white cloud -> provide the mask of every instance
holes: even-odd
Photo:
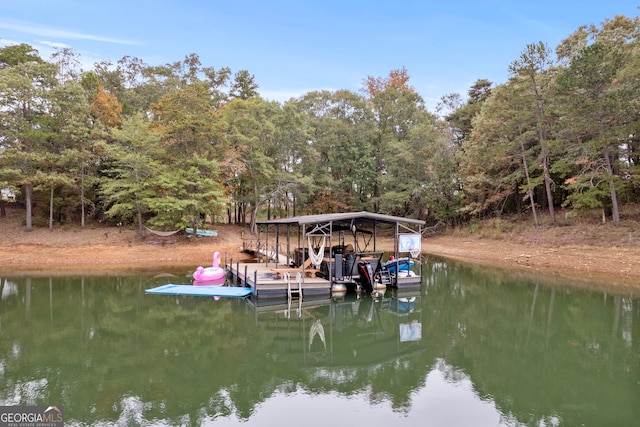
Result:
[[[119,39],[90,34],[43,26],[37,24],[21,22],[14,22],[0,21],[0,28],[3,29],[50,38],[55,38],[79,40],[88,40],[109,43],[118,44],[133,45],[138,43],[129,40]]]
[[[51,47],[57,49],[61,49],[70,48],[72,47],[64,43],[58,42],[52,42],[44,40],[35,40],[39,43],[43,45]]]

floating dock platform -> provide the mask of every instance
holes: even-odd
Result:
[[[248,288],[228,286],[199,286],[179,284],[167,284],[154,288],[145,290],[145,294],[172,295],[201,296],[216,297],[223,297],[242,298],[250,296],[252,293],[252,289]]]

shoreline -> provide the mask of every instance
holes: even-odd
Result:
[[[426,245],[433,256],[478,266],[507,270],[540,279],[580,288],[605,290],[613,292],[627,292],[633,294],[640,293],[640,248],[628,248],[582,245],[567,245],[539,244],[535,245],[479,239],[452,238],[434,239],[431,246],[428,240]],[[491,248],[500,247],[499,255],[491,254]],[[450,244],[453,239],[457,242],[454,246]]]
[[[0,218],[0,275],[56,275],[73,273],[94,274],[166,268],[184,268],[192,272],[199,266],[211,266],[213,253],[218,250],[226,262],[248,261],[252,256],[242,252],[243,241],[257,238],[249,235],[247,228],[239,225],[215,224],[218,237],[187,238],[183,233],[166,239],[150,234],[142,241],[134,229],[93,225],[83,228],[72,226],[49,229],[40,226],[29,232],[24,231],[20,212],[16,211],[7,217]],[[542,277],[561,278],[590,287],[595,283],[602,283],[599,287],[640,292],[640,241],[635,228],[619,229],[577,223],[574,227],[526,229],[494,236],[454,232],[423,238],[423,254],[472,264],[509,270]],[[378,236],[377,250],[393,251],[393,237]]]
[[[220,240],[214,238],[210,241],[181,241],[167,244],[139,242],[89,242],[85,244],[49,244],[27,242],[0,246],[0,275],[62,275],[72,273],[95,274],[158,269],[162,267],[194,270],[199,266],[210,266],[213,253],[219,250],[225,262],[235,262],[251,259],[250,255],[242,252],[242,239],[234,233],[230,236],[227,229],[227,237]],[[603,288],[640,291],[640,248],[604,247],[583,245],[524,244],[511,241],[470,237],[438,236],[423,239],[423,254],[465,263],[515,271],[550,278],[563,278],[572,282],[582,282],[589,288],[601,281]],[[379,244],[379,250],[392,251],[393,243],[384,238]]]

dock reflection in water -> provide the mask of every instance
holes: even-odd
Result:
[[[579,290],[572,287],[459,264],[433,262],[425,266],[422,286],[411,292],[388,291],[383,295],[347,295],[343,298],[305,299],[301,301],[224,299],[145,295],[144,290],[184,278],[189,272],[173,271],[167,276],[146,273],[97,277],[0,277],[0,405],[64,405],[67,425],[301,425],[467,425],[633,425],[640,415],[636,397],[640,396],[640,301],[631,295]]]
[[[385,294],[349,294],[340,298],[293,301],[289,302],[285,299],[247,300],[255,315],[255,327],[271,338],[270,354],[288,358],[292,364],[321,366],[325,367],[355,365],[358,369],[365,365],[383,363],[425,348],[421,335],[421,296],[419,287],[412,293],[399,295],[394,291]]]

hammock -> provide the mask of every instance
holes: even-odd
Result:
[[[174,231],[159,231],[153,230],[145,226],[145,229],[149,232],[156,235],[163,237],[167,237],[175,234],[182,230],[179,230],[181,229]]]
[[[324,329],[320,319],[318,319],[312,325],[309,332],[309,350],[310,352],[316,334],[318,335],[324,346],[326,351],[326,342]]]
[[[317,254],[314,252],[311,241],[310,236],[308,240],[309,252],[309,258],[315,267],[319,270],[324,257],[324,253],[326,237],[323,237],[322,243],[319,249]]]

